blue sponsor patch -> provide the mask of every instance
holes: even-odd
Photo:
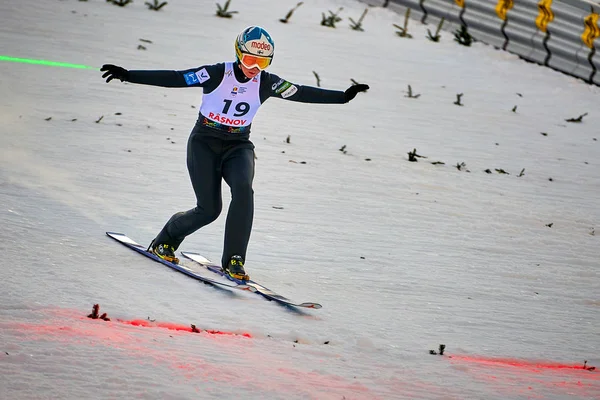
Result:
[[[184,76],[186,83],[188,86],[199,83],[199,82],[198,78],[194,72],[189,72],[185,74],[184,75]]]

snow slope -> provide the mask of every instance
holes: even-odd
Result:
[[[440,43],[428,42],[425,27],[412,20],[408,28],[415,38],[403,39],[393,33],[404,17],[382,8],[371,8],[364,21],[365,33],[350,30],[347,17],[358,18],[366,5],[354,1],[306,0],[286,25],[278,22],[297,1],[232,1],[233,19],[216,18],[214,2],[175,0],[156,13],[137,1],[123,8],[98,0],[20,0],[0,3],[0,55],[83,64],[95,69],[72,69],[0,61],[0,264],[0,399],[207,398],[280,399],[600,399],[600,373],[582,367],[600,365],[600,173],[600,89],[484,45],[461,47],[445,32]],[[264,25],[275,39],[277,50],[271,71],[296,83],[315,85],[314,70],[325,88],[344,90],[355,79],[372,87],[347,105],[308,105],[270,99],[256,117],[252,135],[258,157],[255,184],[255,222],[246,266],[254,279],[292,299],[323,303],[322,310],[302,312],[284,308],[252,294],[239,294],[208,287],[131,252],[105,236],[104,231],[122,231],[141,243],[148,243],[172,214],[195,206],[185,164],[185,144],[196,117],[202,93],[197,89],[170,89],[103,81],[97,67],[111,62],[132,69],[182,69],[233,59],[233,37],[250,24]],[[220,259],[225,213],[214,223],[186,239],[181,248]],[[321,27],[321,13],[344,7],[337,29]],[[107,322],[85,318],[97,302],[112,320]],[[189,332],[191,325],[228,334]],[[442,343],[447,347],[443,357],[428,354]],[[414,149],[424,157],[409,163],[406,154]],[[420,98],[406,98],[408,84]],[[587,112],[581,123],[565,122]],[[461,92],[463,107],[453,104]]]

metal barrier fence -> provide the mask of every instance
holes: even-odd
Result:
[[[530,62],[534,62],[582,79],[591,84],[600,85],[600,54],[595,47],[600,47],[600,35],[599,18],[600,2],[587,0],[420,0],[389,0],[411,10],[411,16],[420,19],[422,23],[437,22],[442,18],[449,23],[467,27],[469,33],[477,40],[511,52]],[[373,5],[375,1],[366,1]]]

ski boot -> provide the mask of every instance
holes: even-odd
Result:
[[[175,249],[173,246],[166,244],[162,244],[156,245],[152,244],[151,247],[150,252],[163,260],[176,264],[179,264],[179,259],[175,255]]]
[[[227,275],[235,279],[245,281],[249,280],[250,278],[246,273],[244,269],[244,259],[240,256],[235,255],[231,257],[231,258],[228,264],[223,268],[223,272]]]

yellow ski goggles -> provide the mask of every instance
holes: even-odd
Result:
[[[257,67],[261,70],[265,70],[272,62],[272,58],[268,57],[264,57],[252,55],[251,54],[243,53],[238,49],[236,49],[237,56],[240,61],[245,67],[249,69]]]

